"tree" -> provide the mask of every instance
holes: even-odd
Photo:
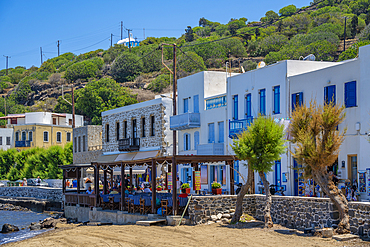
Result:
[[[269,183],[265,177],[265,173],[271,172],[275,161],[280,159],[280,156],[285,152],[284,127],[275,122],[274,119],[268,116],[259,116],[238,138],[233,140],[232,148],[239,160],[247,160],[249,173],[253,171],[257,171],[263,183],[266,195],[265,216],[265,227],[271,228],[273,225],[270,212],[272,201],[271,194],[269,188]],[[242,212],[238,211],[242,208],[238,203],[242,203],[246,190],[243,189],[239,192],[237,202],[235,214],[232,222],[237,222]]]
[[[186,42],[192,42],[194,39],[194,32],[191,27],[192,26],[187,26],[187,29],[185,29],[185,38]]]
[[[283,8],[279,10],[279,14],[282,16],[290,16],[296,12],[297,10],[296,6],[294,5],[289,5],[285,7],[283,7]]]
[[[64,76],[67,80],[74,81],[78,79],[84,79],[93,78],[97,76],[100,70],[104,64],[103,60],[100,58],[94,58],[90,59],[75,63],[67,68],[67,69]]]
[[[265,17],[262,17],[261,20],[262,22],[271,23],[279,18],[279,15],[275,12],[273,10],[269,10],[271,11],[268,11],[265,13]]]
[[[195,52],[190,51],[186,53],[186,55],[182,53],[179,54],[177,62],[178,64],[178,68],[185,71],[190,72],[197,71],[201,71],[206,70],[202,57],[198,56]]]
[[[357,33],[358,23],[358,19],[357,15],[354,15],[351,21],[351,33],[352,37],[355,37]]]
[[[116,59],[112,65],[111,72],[113,78],[118,82],[123,82],[132,81],[139,75],[142,70],[143,66],[143,62],[139,57],[139,56],[131,52],[124,52]]]
[[[336,160],[338,156],[340,146],[344,140],[345,130],[341,132],[336,127],[345,120],[344,106],[335,105],[332,103],[321,106],[317,105],[316,102],[310,102],[309,106],[302,105],[296,107],[292,114],[292,121],[290,127],[290,134],[292,138],[292,142],[297,145],[294,148],[293,156],[299,164],[303,166],[304,174],[305,178],[313,178],[316,183],[320,186],[323,191],[331,200],[338,209],[341,222],[338,224],[337,233],[341,234],[350,232],[350,228],[348,210],[348,202],[340,189],[334,184],[327,171],[327,167],[332,165]]]

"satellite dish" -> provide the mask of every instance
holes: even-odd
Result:
[[[302,59],[305,61],[315,61],[316,57],[314,56],[316,55],[310,54]]]
[[[258,63],[257,68],[258,69],[266,66],[265,62],[262,61]]]

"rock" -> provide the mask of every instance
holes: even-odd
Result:
[[[323,228],[322,231],[322,236],[326,238],[331,238],[333,235],[333,228]]]
[[[218,215],[217,213],[217,218],[220,219],[222,218],[222,214],[220,212]]]
[[[210,221],[207,222],[208,225],[213,224],[216,222]]]
[[[211,217],[212,221],[216,221],[218,219],[216,215],[211,215]]]
[[[41,228],[41,224],[39,223],[32,223],[30,227],[29,226],[30,230],[40,230]]]
[[[216,223],[221,223],[222,221],[221,220],[217,220]]]
[[[231,218],[231,215],[229,214],[223,214],[222,217],[225,218]]]
[[[336,235],[331,238],[338,241],[346,241],[354,239],[358,239],[359,237],[358,235],[350,234],[345,234],[341,235]]]
[[[55,227],[57,223],[65,223],[68,221],[64,218],[56,219],[49,217],[51,218],[47,218],[41,222],[41,228],[51,228]]]
[[[19,231],[19,228],[16,226],[8,224],[4,224],[2,228],[1,234],[2,233],[7,233],[12,232]]]
[[[231,214],[232,213],[235,212],[235,209],[230,209]]]

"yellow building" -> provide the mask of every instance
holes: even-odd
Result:
[[[18,114],[12,114],[5,117],[1,117],[0,119],[7,119],[8,123],[6,127],[13,129],[13,143],[12,147],[22,150],[34,147],[38,147],[47,148],[54,145],[58,145],[63,146],[67,143],[73,141],[72,118],[72,114],[41,112],[30,112],[32,113]],[[75,117],[75,127],[83,126],[83,116],[77,115]]]

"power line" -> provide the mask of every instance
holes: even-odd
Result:
[[[195,63],[200,67],[198,68],[204,69],[204,66],[203,66],[198,62],[194,60],[188,55],[183,51],[182,50],[180,47],[177,47],[182,53]]]
[[[93,44],[86,47],[71,51],[72,52],[78,51],[89,48],[96,45],[101,43],[107,40],[109,40],[109,36],[108,38],[106,38],[98,42]]]

